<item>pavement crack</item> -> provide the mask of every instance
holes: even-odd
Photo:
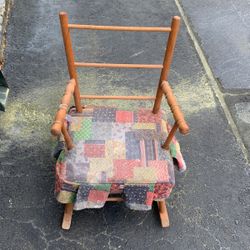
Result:
[[[39,233],[40,238],[42,239],[45,244],[46,247],[44,248],[47,250],[49,246],[49,243],[47,239],[46,238],[46,233],[39,227],[35,224],[33,220],[29,220],[25,221],[13,219],[4,219],[7,220],[14,222],[18,224],[29,224],[31,225],[33,229],[37,230]]]
[[[246,21],[244,15],[242,15],[241,11],[239,11],[237,7],[233,2],[232,0],[230,1],[233,8],[236,13],[241,21],[242,21],[243,25],[248,29],[249,29],[249,26]]]
[[[146,213],[144,217],[145,218],[141,218],[143,219],[136,225],[138,226],[142,225],[144,222],[148,217],[150,213]]]
[[[142,51],[140,51],[136,53],[135,53],[129,57],[131,58],[135,57],[145,52],[144,51],[143,49]]]
[[[67,237],[63,236],[62,232],[60,232],[60,237],[59,237],[56,239],[50,240],[49,243],[50,245],[52,242],[56,242],[62,239],[65,241],[72,243],[74,243],[80,246],[84,249],[86,249],[85,245],[83,245],[85,244],[77,240],[73,239],[65,238]]]

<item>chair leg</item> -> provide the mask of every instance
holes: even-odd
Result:
[[[69,230],[71,225],[72,216],[73,210],[73,203],[67,203],[69,204],[65,204],[64,214],[63,219],[62,225],[62,229]]]
[[[159,211],[161,223],[162,227],[169,227],[169,218],[167,208],[165,201],[166,200],[161,200],[163,201],[158,201],[157,203]]]

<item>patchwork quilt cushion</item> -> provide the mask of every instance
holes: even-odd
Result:
[[[63,203],[75,202],[75,209],[92,208],[98,208],[103,206],[110,194],[122,194],[127,205],[133,209],[146,210],[151,208],[153,200],[161,199],[168,197],[174,185],[174,179],[173,158],[175,158],[181,171],[185,170],[186,166],[181,154],[178,142],[174,138],[170,146],[170,151],[162,149],[161,146],[166,139],[170,128],[167,124],[162,111],[157,114],[153,114],[151,110],[145,109],[139,109],[138,111],[120,110],[113,107],[86,107],[81,114],[76,113],[74,109],[71,109],[67,118],[69,133],[73,140],[74,147],[71,151],[63,150],[58,159],[56,169],[57,182],[56,189],[57,199]]]

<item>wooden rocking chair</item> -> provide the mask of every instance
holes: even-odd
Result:
[[[173,17],[171,27],[138,27],[116,26],[100,26],[92,25],[70,24],[69,25],[67,13],[63,12],[59,14],[67,61],[70,79],[58,110],[55,117],[51,130],[52,135],[58,136],[63,135],[68,150],[74,149],[74,143],[69,133],[65,119],[69,107],[72,94],[73,93],[76,112],[81,114],[83,112],[83,108],[81,104],[81,99],[107,99],[130,100],[154,100],[154,105],[152,111],[153,114],[157,114],[160,110],[160,106],[163,95],[165,95],[169,106],[173,114],[175,122],[166,139],[162,146],[163,149],[168,149],[171,141],[173,139],[175,132],[179,129],[180,133],[185,134],[189,133],[189,128],[186,122],[169,84],[167,80],[173,55],[175,45],[180,24],[180,17],[177,16]],[[75,60],[71,42],[70,33],[71,29],[94,30],[121,31],[134,32],[169,32],[169,34],[163,64],[123,64],[101,63],[77,62]],[[110,96],[80,95],[76,68],[79,67],[115,68],[134,68],[161,69],[161,73],[157,90],[156,96]],[[162,227],[169,227],[169,220],[165,201],[165,199],[157,201],[160,217]],[[73,209],[73,203],[69,203],[65,205],[65,209],[62,226],[63,229],[70,229]],[[111,196],[106,201],[123,201],[123,197]]]

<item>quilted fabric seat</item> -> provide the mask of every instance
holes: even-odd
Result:
[[[185,170],[185,163],[180,152],[179,145],[175,138],[170,145],[170,151],[162,149],[161,145],[166,139],[170,128],[167,124],[164,113],[162,111],[157,114],[153,114],[151,110],[145,109],[139,109],[138,111],[120,110],[114,107],[86,107],[81,114],[77,113],[72,109],[67,117],[69,133],[73,140],[74,146],[72,150],[62,152],[57,162],[56,173],[57,171],[57,183],[56,187],[57,199],[63,203],[75,202],[75,209],[92,208],[98,208],[104,205],[109,195],[118,193],[123,195],[127,206],[133,209],[147,210],[151,208],[152,201],[168,197],[174,185],[173,157],[177,162],[180,170]]]

